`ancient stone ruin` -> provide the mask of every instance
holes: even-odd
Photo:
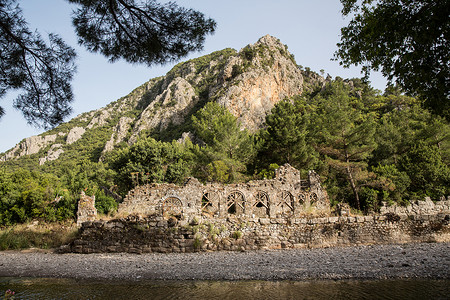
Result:
[[[250,181],[246,183],[225,185],[218,183],[201,184],[196,178],[190,178],[181,186],[170,184],[150,184],[137,187],[129,192],[119,207],[119,215],[131,214],[148,215],[160,215],[167,219],[171,218],[185,224],[194,218],[211,219],[225,219],[233,216],[243,218],[291,218],[304,216],[308,214],[322,215],[328,215],[330,210],[329,200],[326,192],[320,185],[319,177],[314,171],[310,171],[307,180],[301,180],[299,171],[287,164],[276,170],[275,178],[271,179]]]
[[[77,218],[77,227],[81,227],[82,223],[89,221],[93,221],[96,220],[97,214],[97,210],[95,207],[95,196],[90,197],[86,195],[84,191],[82,191],[80,197],[80,199],[78,203]]]
[[[319,177],[314,171],[310,171],[307,180],[301,180],[299,171],[287,164],[277,169],[275,179],[251,181],[247,183],[225,185],[217,183],[201,183],[192,177],[181,186],[170,184],[153,184],[138,186],[130,191],[119,207],[119,217],[107,221],[95,219],[94,197],[87,197],[83,192],[79,203],[78,224],[82,224],[79,235],[75,241],[59,250],[63,252],[89,253],[98,252],[118,252],[141,253],[161,252],[166,253],[226,250],[236,251],[266,249],[325,247],[340,246],[427,242],[450,242],[450,198],[434,202],[430,200],[412,202],[408,207],[392,206],[383,206],[380,212],[365,216],[352,214],[348,206],[342,205],[337,216],[332,214],[327,194],[320,184]]]

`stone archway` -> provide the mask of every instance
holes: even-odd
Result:
[[[262,191],[257,191],[254,196],[255,200],[253,206],[253,214],[254,214],[259,217],[268,217],[270,214],[270,203],[269,196],[266,192]]]
[[[298,196],[298,201],[300,205],[304,205],[305,204],[307,199],[307,195],[304,193],[300,193]]]
[[[237,191],[232,191],[227,197],[227,212],[230,214],[243,214],[245,211],[245,198],[242,192],[235,190]]]
[[[174,217],[179,220],[181,218],[183,211],[183,206],[182,202],[179,198],[175,197],[171,196],[173,197],[167,197],[162,203],[162,210],[163,216],[168,218],[173,217]]]
[[[311,205],[312,205],[318,202],[318,195],[316,193],[312,192],[309,197],[310,206]]]
[[[201,209],[202,213],[206,214],[211,216],[219,212],[219,196],[217,192],[213,191],[208,191],[204,193],[203,193],[201,201]]]
[[[278,212],[281,216],[290,216],[293,214],[294,210],[294,196],[288,191],[283,191],[279,194],[278,209],[277,208]]]

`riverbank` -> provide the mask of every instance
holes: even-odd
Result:
[[[49,252],[11,251],[0,252],[0,277],[38,277],[113,280],[306,280],[329,279],[374,279],[397,278],[419,278],[450,279],[450,243],[422,243],[420,244],[384,245],[306,249],[235,252],[220,251],[216,252],[182,253],[163,254],[159,253],[139,254],[119,253],[79,254],[57,254]]]

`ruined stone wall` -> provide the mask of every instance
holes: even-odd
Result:
[[[107,221],[91,221],[83,223],[78,238],[70,245],[60,250],[81,253],[106,252],[121,252],[140,253],[161,252],[165,253],[225,250],[239,250],[347,246],[362,244],[380,244],[426,242],[450,242],[450,199],[433,202],[428,198],[423,201],[416,201],[407,207],[383,206],[380,214],[365,216],[353,216],[341,213],[339,217],[331,216],[328,198],[325,191],[321,188],[318,175],[311,170],[307,181],[300,180],[300,172],[287,165],[277,170],[275,179],[254,181],[243,184],[226,185],[210,183],[203,185],[198,180],[191,178],[182,186],[171,184],[155,184],[137,187],[128,194],[125,200],[119,207],[119,213],[125,217]],[[81,197],[87,201],[93,206],[93,198]],[[86,203],[80,200],[79,207]]]
[[[450,204],[450,195],[447,200],[443,196],[440,201],[434,202],[429,197],[425,197],[424,200],[420,200],[412,201],[409,205],[405,206],[400,206],[396,205],[388,206],[387,203],[383,203],[383,205],[380,210],[381,215],[389,214],[393,214],[401,216],[409,216],[426,215],[430,215],[442,213],[447,211],[448,212]]]
[[[145,217],[134,216],[108,221],[85,222],[80,230],[80,236],[70,245],[66,247],[61,251],[81,253],[112,252],[146,253],[157,252],[165,253],[228,250],[233,251],[265,249],[329,247],[368,244],[382,244],[424,242],[450,242],[450,236],[449,215],[447,210],[447,214],[426,215],[413,217],[401,217],[397,215],[374,216],[304,218],[285,219],[257,218],[229,218],[225,220],[220,219],[188,224],[183,226],[178,225],[163,217],[154,215]]]
[[[77,227],[81,227],[82,223],[95,220],[97,216],[97,210],[95,207],[95,196],[90,197],[85,194],[82,190],[80,197],[80,199],[78,203],[77,216]]]
[[[285,165],[276,170],[275,179],[251,181],[243,184],[233,184],[225,185],[217,183],[202,184],[194,178],[190,178],[183,186],[171,184],[152,184],[137,187],[128,194],[120,205],[118,211],[119,215],[136,214],[145,215],[156,214],[168,218],[173,217],[184,225],[194,218],[213,219],[227,219],[230,215],[246,218],[260,217],[265,218],[289,218],[310,215],[329,215],[330,209],[329,200],[325,190],[320,186],[319,177],[314,171],[310,171],[308,180],[302,181],[298,170],[288,165]]]

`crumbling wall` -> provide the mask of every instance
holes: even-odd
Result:
[[[448,198],[442,197],[440,201],[434,202],[429,197],[425,197],[424,200],[420,200],[412,201],[409,205],[405,206],[394,205],[388,206],[385,201],[380,209],[380,213],[383,215],[388,214],[393,214],[401,216],[429,215],[431,215],[448,212],[450,204],[450,195]]]
[[[123,202],[119,206],[119,215],[136,214],[146,215],[155,214],[169,218],[175,218],[185,224],[194,218],[213,219],[225,219],[231,216],[236,216],[242,218],[252,218],[256,217],[269,218],[289,218],[310,215],[329,215],[330,209],[329,199],[326,192],[320,185],[319,177],[314,171],[310,171],[308,180],[302,181],[298,170],[287,164],[276,170],[276,175],[274,179],[266,180],[256,180],[241,184],[231,184],[227,185],[216,183],[203,184],[194,178],[190,178],[181,186],[170,184],[150,184],[137,187],[128,193]]]
[[[242,219],[238,218],[220,219],[195,222],[183,226],[177,225],[161,216],[154,215],[143,217],[135,216],[107,221],[85,222],[80,230],[80,236],[71,244],[61,251],[81,253],[110,252],[148,253],[154,252],[169,253],[224,250],[231,251],[292,248],[311,248],[341,246],[402,243],[431,242],[450,242],[449,215],[438,214],[427,216],[416,216],[415,218],[397,217],[391,215],[379,216],[336,217],[279,219],[261,218]]]
[[[119,208],[119,214],[127,217],[106,221],[77,221],[82,224],[79,237],[71,244],[60,250],[81,253],[106,252],[121,252],[140,253],[161,252],[165,253],[225,250],[243,250],[345,246],[364,244],[382,244],[424,242],[450,242],[450,199],[442,199],[435,203],[428,198],[423,201],[417,201],[406,207],[392,206],[383,206],[380,214],[365,216],[351,216],[348,209],[342,208],[340,216],[331,216],[329,202],[326,192],[320,185],[320,178],[314,171],[310,171],[307,180],[300,180],[300,172],[287,164],[278,169],[274,179],[253,181],[242,184],[234,184],[226,185],[214,183],[203,184],[194,178],[190,178],[181,186],[170,184],[154,184],[137,187],[129,193]],[[94,208],[94,199],[83,194],[79,204],[79,212],[84,212],[83,216],[89,216],[90,220],[95,219],[95,213],[86,207]]]
[[[85,194],[82,190],[80,197],[80,199],[78,203],[77,218],[77,227],[81,227],[82,223],[85,222],[89,221],[93,221],[96,219],[97,215],[97,210],[95,207],[95,196],[90,197]]]

